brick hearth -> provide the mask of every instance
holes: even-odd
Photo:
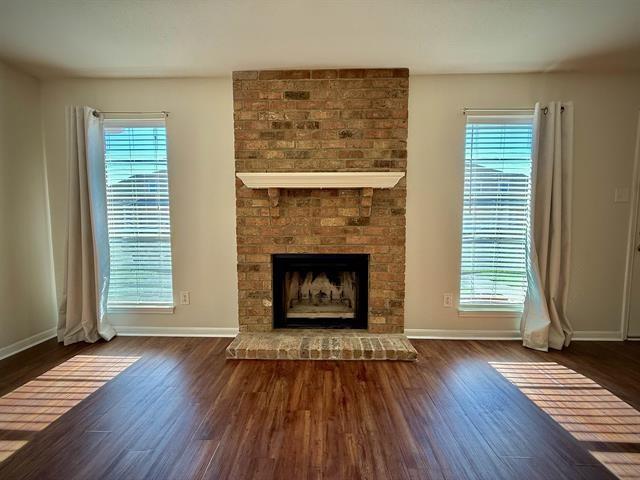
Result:
[[[232,342],[227,349],[227,358],[234,359],[254,359],[303,360],[388,360],[415,361],[417,357],[417,352],[404,334],[375,334],[360,330],[289,330],[283,329],[276,332],[264,333],[240,333]]]
[[[233,73],[236,172],[365,171],[406,171],[407,110],[409,80],[407,69],[352,69],[344,70],[246,71]],[[240,180],[236,179],[239,310],[240,332],[263,332],[272,330],[271,253],[369,253],[370,261],[368,329],[372,333],[401,333],[404,329],[404,293],[406,177],[393,188],[374,190],[370,210],[363,208],[361,189],[333,189],[281,190],[276,208],[271,204],[268,190],[248,189]]]

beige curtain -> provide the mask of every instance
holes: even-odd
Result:
[[[101,119],[93,115],[94,108],[73,106],[66,109],[68,161],[68,206],[66,263],[65,280],[58,321],[58,339],[66,345],[80,341],[94,342],[101,338],[109,340],[115,336],[115,330],[104,321],[109,279],[109,255],[106,208],[106,191],[102,123]]]
[[[533,165],[532,180],[533,194],[532,198],[528,264],[528,287],[521,324],[521,329],[524,346],[538,350],[559,349],[569,345],[573,331],[566,313],[569,281],[570,254],[573,142],[573,105],[569,103],[551,102],[545,109],[536,104],[534,118]]]

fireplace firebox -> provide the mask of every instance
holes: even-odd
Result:
[[[274,254],[272,258],[273,272],[273,320],[274,328],[343,328],[366,329],[368,314],[368,276],[369,254]]]

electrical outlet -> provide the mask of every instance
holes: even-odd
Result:
[[[444,295],[443,293],[443,307],[449,308],[453,307],[453,294],[449,293],[445,293]]]
[[[180,304],[183,305],[189,305],[190,303],[190,292],[188,291],[181,291],[180,294]]]

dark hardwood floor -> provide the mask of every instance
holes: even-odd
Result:
[[[465,341],[415,341],[419,362],[225,361],[224,350],[230,339],[118,337],[109,343],[61,347],[52,340],[0,362],[0,416],[6,419],[0,432],[0,445],[20,447],[0,464],[0,479],[282,479],[331,478],[358,479],[522,479],[615,478],[589,451],[613,455],[609,467],[633,478],[640,464],[640,439],[640,417],[634,409],[640,409],[640,343],[576,342],[563,352],[546,354],[523,349],[518,342]],[[76,356],[141,357],[121,373],[95,374],[64,362]],[[527,372],[528,365],[543,368],[555,365],[552,361],[587,377],[619,398],[611,417],[602,396],[594,403],[595,388],[560,366],[552,371],[554,378]],[[15,414],[45,401],[60,415],[15,421]],[[66,396],[40,386],[61,379],[81,385]],[[62,401],[74,398],[87,397],[66,411]],[[518,379],[517,386],[497,370],[505,368]],[[43,419],[54,419],[48,426],[28,427]],[[559,400],[545,397],[549,391],[566,396]],[[623,428],[625,442],[610,435]],[[22,385],[44,374],[34,387]],[[567,392],[581,396],[578,401],[566,397]],[[563,382],[576,382],[565,389]],[[499,368],[488,362],[501,362]]]

